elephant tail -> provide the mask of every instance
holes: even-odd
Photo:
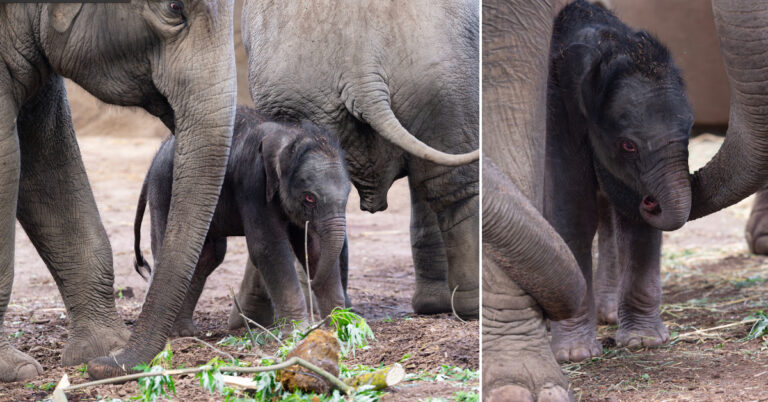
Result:
[[[134,237],[135,241],[134,245],[135,257],[134,266],[136,271],[144,280],[148,280],[151,276],[151,267],[143,256],[140,245],[141,233],[141,228],[147,202],[148,174],[143,183],[137,207],[136,217],[134,223]]]
[[[408,131],[399,121],[392,110],[389,95],[386,100],[355,102],[348,103],[346,108],[356,116],[360,116],[381,136],[414,156],[445,166],[460,166],[479,160],[479,149],[461,154],[449,154],[436,149],[424,143]]]

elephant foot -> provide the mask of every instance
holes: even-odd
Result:
[[[415,313],[425,315],[447,313],[451,312],[451,293],[445,281],[429,281],[423,280],[417,282],[416,289],[412,298],[412,307]]]
[[[42,374],[43,370],[39,363],[29,356],[21,352],[6,342],[0,346],[0,382],[5,382],[28,381]]]
[[[573,399],[567,388],[567,382],[559,366],[553,358],[546,341],[542,340],[538,349],[533,345],[526,345],[511,349],[507,352],[496,352],[493,359],[484,360],[483,377],[483,401],[539,401],[566,402]]]
[[[245,316],[263,326],[268,328],[274,324],[274,312],[270,301],[266,303],[259,303],[247,307],[241,305]],[[235,305],[233,305],[230,314],[228,321],[228,329],[232,330],[242,328],[245,326],[245,322]]]
[[[599,293],[596,297],[596,301],[597,317],[598,323],[602,324],[613,325],[618,323],[618,302],[616,294],[606,294],[600,295]]]
[[[479,318],[479,289],[477,288],[470,290],[462,290],[459,288],[453,293],[452,300],[452,305],[454,310],[459,317],[466,320],[473,320]]]
[[[657,314],[655,317],[649,317],[643,320],[637,319],[632,320],[626,319],[622,319],[616,337],[617,346],[632,348],[640,348],[654,346],[658,346],[667,343],[670,339],[668,330]]]
[[[581,317],[581,318],[563,320],[551,323],[552,332],[551,349],[555,357],[558,362],[578,362],[601,355],[602,351],[602,345],[597,341],[595,331],[595,325],[593,321]]]
[[[526,401],[549,402],[568,402],[572,399],[568,392],[560,386],[552,384],[545,384],[538,393],[535,400],[530,391],[522,387],[514,385],[507,385],[493,389],[486,394],[485,401],[490,402]]]
[[[107,326],[95,324],[85,327],[70,330],[69,342],[62,352],[62,366],[73,366],[82,364],[96,357],[108,355],[112,351],[121,347],[126,344],[130,336],[130,331],[121,323]]]
[[[186,318],[182,319],[178,319],[175,321],[169,337],[193,337],[198,333],[198,329],[194,323],[192,318]]]
[[[745,228],[745,235],[750,252],[760,255],[768,255],[768,190],[763,189],[758,192],[751,212]]]
[[[95,358],[87,362],[87,370],[89,377],[95,380],[120,376],[135,372],[133,368],[144,362],[136,358],[125,353],[125,351],[121,349],[116,351],[112,354]]]

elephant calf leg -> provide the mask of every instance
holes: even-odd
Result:
[[[745,229],[745,235],[750,252],[761,255],[768,255],[768,186],[756,193],[756,197]]]
[[[174,323],[171,333],[171,337],[186,336],[195,336],[197,329],[193,320],[193,315],[196,305],[203,290],[207,278],[222,262],[226,253],[227,242],[226,238],[208,239],[205,242],[188,291],[183,305]]]
[[[246,317],[256,322],[265,327],[271,327],[274,323],[274,309],[262,277],[258,270],[249,258],[246,265],[244,277],[241,283],[240,290],[236,297]],[[237,329],[244,326],[244,321],[239,312],[236,305],[233,304],[228,322],[228,329]]]
[[[618,248],[613,210],[605,196],[599,194],[598,199],[599,212],[598,235],[598,265],[595,275],[594,285],[595,291],[595,299],[598,323],[606,324],[618,324],[618,307],[621,282],[623,270],[619,261]]]
[[[483,293],[483,401],[569,401],[568,383],[553,355],[548,340],[546,326],[542,312],[533,298],[520,289],[514,282],[500,273],[492,261],[484,258]]]
[[[626,279],[622,285],[621,298],[618,311],[619,323],[616,339],[618,346],[637,347],[643,347],[660,345],[669,341],[669,333],[661,319],[659,309],[661,302],[660,262],[661,246],[661,232],[646,225],[627,222],[621,217],[617,215],[617,229],[621,230],[622,235],[618,237],[625,240],[620,245],[623,255],[626,251],[628,259],[627,263]]]

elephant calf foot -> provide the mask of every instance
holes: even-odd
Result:
[[[67,366],[72,366],[82,364],[95,357],[108,355],[112,351],[121,347],[127,342],[130,336],[130,332],[120,323],[109,326],[104,326],[95,324],[85,327],[70,329],[70,334],[68,343],[62,353],[62,365]]]
[[[598,323],[604,324],[613,325],[618,323],[618,302],[617,297],[614,293],[609,295],[597,295],[596,299],[597,317]]]
[[[670,339],[668,330],[661,320],[658,314],[653,314],[647,317],[622,317],[616,337],[616,342],[618,346],[632,348],[638,348],[654,346],[658,346],[667,343]]]
[[[258,305],[254,305],[246,307],[242,305],[245,316],[263,326],[268,328],[274,325],[274,312],[271,303],[261,303]],[[235,305],[233,305],[230,314],[228,321],[228,328],[231,330],[242,328],[245,326],[244,321]]]
[[[563,388],[557,385],[548,383],[543,386],[537,394],[536,400],[528,389],[514,385],[507,385],[493,389],[489,392],[487,392],[484,401],[491,402],[525,401],[550,402],[566,402],[572,399],[567,391]]]
[[[193,337],[198,333],[198,329],[194,323],[192,318],[185,318],[181,319],[177,319],[175,322],[170,334],[171,337]]]
[[[0,382],[7,382],[26,381],[34,378],[43,373],[43,370],[39,363],[29,356],[19,351],[6,342],[3,342],[0,346]]]

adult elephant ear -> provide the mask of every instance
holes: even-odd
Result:
[[[72,23],[79,13],[82,7],[83,3],[52,3],[48,5],[48,17],[53,28],[58,32],[62,33],[67,31],[70,27]]]
[[[711,161],[692,176],[692,208],[689,219],[696,219],[732,205],[760,189],[768,178],[768,52],[768,36],[764,34],[768,28],[768,3],[761,0],[713,0],[713,9],[724,63],[730,87],[731,104],[728,129],[725,141]]]

